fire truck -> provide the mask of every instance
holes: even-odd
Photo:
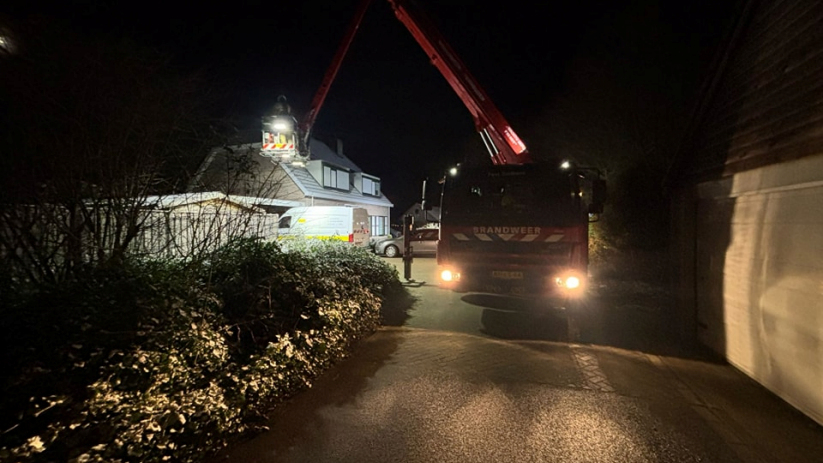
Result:
[[[590,214],[600,214],[606,185],[593,172],[559,162],[544,163],[500,164],[459,169],[454,177],[449,177],[445,186],[437,260],[443,285],[459,291],[479,292],[537,297],[559,308],[566,308],[580,299],[585,292],[588,274],[588,230]]]
[[[538,297],[557,307],[567,307],[584,295],[588,273],[588,231],[590,220],[602,213],[606,194],[606,184],[599,170],[548,157],[534,161],[527,147],[434,25],[413,0],[388,0],[398,20],[406,27],[470,112],[489,155],[488,159],[474,159],[447,175],[443,191],[437,261],[442,286],[460,291]],[[367,8],[371,0],[362,0],[308,113],[301,126],[304,141],[308,139],[308,132]]]

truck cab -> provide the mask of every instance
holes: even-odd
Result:
[[[566,306],[570,301],[583,295],[587,278],[589,213],[596,198],[584,198],[584,180],[576,170],[562,167],[560,162],[544,164],[504,165],[461,169],[457,174],[447,179],[443,201],[441,231],[437,255],[443,285],[461,291],[545,297],[558,307]]]

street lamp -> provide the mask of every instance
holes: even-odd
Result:
[[[443,199],[446,181],[447,180],[447,176],[445,173],[438,182],[441,186],[440,202],[439,209],[439,215],[438,220],[442,225],[443,203]],[[447,170],[448,176],[454,177],[458,174],[458,169],[459,163],[458,166],[453,166]]]

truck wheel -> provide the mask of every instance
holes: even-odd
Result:
[[[398,247],[393,245],[388,245],[384,251],[385,256],[390,258],[399,256],[399,249]]]

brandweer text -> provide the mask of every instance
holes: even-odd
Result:
[[[473,227],[473,233],[478,234],[484,234],[488,233],[499,234],[540,234],[541,230],[541,227]]]

